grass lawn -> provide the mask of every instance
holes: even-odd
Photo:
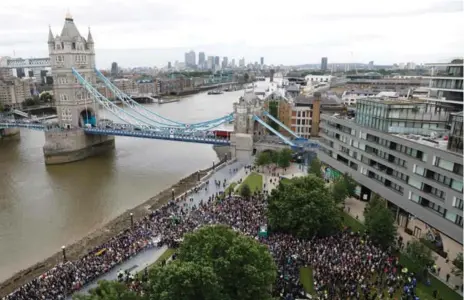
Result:
[[[312,295],[314,294],[313,276],[312,269],[309,267],[304,267],[300,269],[300,280],[306,292]]]
[[[251,174],[247,176],[247,177],[242,183],[238,189],[239,192],[241,188],[244,184],[247,184],[250,188],[251,192],[253,193],[256,191],[261,191],[263,186],[263,180],[262,175],[258,174],[259,173],[252,172]]]
[[[363,223],[362,223],[358,220],[352,217],[352,216],[345,212],[341,212],[341,213],[343,220],[343,225],[351,228],[351,230],[356,232],[359,231],[364,231],[365,229],[365,227]]]
[[[453,290],[448,286],[436,278],[432,275],[428,276],[430,277],[431,286],[427,286],[421,282],[418,283],[416,290],[417,294],[421,300],[433,300],[433,292],[436,288],[439,294],[438,299],[442,298],[448,300],[462,300],[463,298],[458,293]],[[354,218],[345,212],[341,212],[344,219],[343,224],[344,225],[352,228],[353,231],[363,231],[365,228],[364,224]],[[411,263],[408,258],[404,256],[400,256],[400,263],[405,266],[408,267]]]

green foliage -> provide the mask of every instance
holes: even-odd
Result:
[[[385,200],[376,198],[374,203],[369,203],[368,205],[367,214],[365,211],[365,223],[366,229],[369,235],[373,242],[385,248],[387,248],[394,244],[397,233],[397,229],[394,223],[394,218],[392,213],[386,204]]]
[[[279,102],[277,101],[269,101],[269,114],[274,117],[274,118],[279,119],[278,111],[279,109]],[[269,124],[274,130],[278,131],[279,129],[279,125],[275,122],[273,120],[269,119]]]
[[[53,100],[53,96],[49,93],[48,92],[44,92],[40,95],[39,99],[40,101],[45,102],[51,102]]]
[[[141,300],[142,298],[138,296],[133,292],[129,290],[125,284],[114,281],[100,281],[97,287],[90,290],[89,295],[77,295],[73,296],[73,300]]]
[[[322,165],[319,159],[318,158],[314,158],[311,162],[311,163],[307,173],[312,174],[319,178],[323,178],[322,169],[321,171]]]
[[[266,247],[255,240],[249,237],[242,235],[223,225],[206,226],[190,234],[186,235],[178,251],[178,259],[182,262],[191,262],[206,267],[212,268],[217,277],[223,295],[217,299],[229,300],[236,299],[251,300],[270,299],[270,287],[274,282],[276,278],[276,267],[273,259]]]
[[[149,282],[147,290],[147,298],[150,300],[195,300],[200,299],[209,300],[224,299],[222,295],[221,288],[218,278],[212,267],[191,262],[179,261],[177,260],[164,266],[159,265],[149,271]]]
[[[422,243],[416,240],[412,240],[406,247],[404,254],[409,262],[410,262],[407,266],[409,270],[413,272],[418,274],[422,274],[425,269],[430,266],[433,265],[434,261],[431,250]]]
[[[462,277],[463,275],[463,252],[459,253],[453,261],[453,268],[452,273],[456,276]]]
[[[246,83],[249,82],[250,77],[248,73],[245,73],[244,76],[244,80]]]
[[[365,221],[365,223],[370,222],[369,218],[373,215],[371,213],[370,215],[370,210],[374,209],[378,206],[385,206],[386,204],[385,200],[375,194],[373,194],[369,202],[366,206],[364,210],[363,214]]]
[[[353,179],[351,175],[347,173],[345,173],[343,177],[348,194],[348,196],[352,197],[356,196],[356,192],[357,182]]]
[[[255,164],[258,166],[265,166],[271,164],[272,162],[271,156],[271,152],[269,151],[262,151],[264,152],[260,152],[256,158]]]
[[[348,195],[348,191],[345,180],[344,181],[343,177],[335,180],[331,187],[332,196],[335,202],[335,203],[339,204],[344,203],[345,200]]]
[[[245,183],[241,185],[240,190],[240,195],[244,198],[249,199],[252,193],[250,188],[248,184]]]
[[[330,193],[325,186],[325,182],[320,178],[313,175],[291,179],[289,183],[281,184],[271,192],[267,213],[271,227],[274,229],[292,233],[300,237],[310,238],[315,235],[326,236],[338,231],[341,225],[341,218],[337,207]]]
[[[278,159],[278,163],[277,163],[280,168],[286,168],[290,166],[292,158],[292,150],[287,148],[284,148],[277,153]]]

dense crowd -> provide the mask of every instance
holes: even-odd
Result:
[[[166,244],[172,246],[178,244],[184,234],[206,224],[225,224],[264,243],[275,259],[278,269],[277,281],[274,286],[274,296],[287,300],[307,297],[300,281],[300,267],[311,266],[313,273],[315,299],[391,299],[397,291],[401,291],[403,299],[419,299],[414,295],[416,280],[412,274],[403,274],[396,258],[388,253],[374,246],[366,235],[352,232],[347,229],[335,236],[305,240],[299,239],[287,234],[272,233],[268,236],[262,236],[258,234],[263,225],[268,224],[265,215],[267,193],[255,194],[252,200],[244,200],[239,197],[225,197],[218,191],[227,185],[223,181],[215,182],[218,192],[198,204],[194,203],[190,195],[186,195],[167,204],[158,210],[154,211],[104,244],[94,249],[81,259],[61,264],[17,290],[2,300],[41,300],[63,299],[131,257],[148,248]],[[120,275],[120,280],[128,282],[136,289],[140,286],[138,282],[133,280],[127,275]],[[193,189],[193,193],[203,193],[206,187]]]

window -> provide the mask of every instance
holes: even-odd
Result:
[[[463,200],[459,198],[455,197],[453,197],[453,207],[455,207],[462,210],[464,206],[463,205]]]
[[[422,186],[422,182],[419,181],[415,179],[410,177],[408,182],[409,184],[410,185],[420,190]]]
[[[459,192],[462,192],[463,190],[463,182],[461,181],[456,180],[452,180],[451,187],[453,189]]]
[[[60,101],[67,101],[68,99],[67,95],[65,94],[60,94]]]
[[[55,59],[57,63],[61,63],[64,62],[64,56],[62,55],[57,55],[55,58]]]
[[[454,165],[454,163],[452,162],[450,162],[441,158],[437,158],[436,164],[435,165],[441,168],[449,171],[453,171]]]

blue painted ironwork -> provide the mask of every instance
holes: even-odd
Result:
[[[196,123],[187,124],[169,119],[146,108],[135,101],[128,95],[121,91],[107,78],[97,69],[95,69],[96,74],[111,91],[115,96],[121,100],[124,105],[135,111],[140,115],[157,125],[154,126],[177,128],[185,128],[203,130],[207,130],[218,126],[224,123],[229,122],[233,119],[233,114],[231,114],[215,119],[207,121]],[[161,121],[157,121],[156,118],[161,119]]]
[[[284,143],[292,147],[296,146],[294,143],[273,128],[272,127],[257,116],[255,115],[253,115],[253,120],[254,120],[258,122],[281,139]]]
[[[95,101],[96,101],[115,116],[124,122],[132,125],[143,130],[158,131],[162,130],[167,128],[163,128],[152,126],[151,124],[139,119],[138,117],[129,112],[122,109],[110,101],[105,97],[98,92],[91,84],[86,81],[78,71],[72,68],[72,74],[76,77],[78,81],[89,93]]]
[[[14,121],[0,120],[0,128],[23,128],[35,130],[39,130],[41,131],[45,130],[45,125],[43,124],[38,123],[34,123],[19,121]]]
[[[154,139],[176,141],[195,143],[209,144],[216,145],[223,145],[225,146],[230,145],[230,141],[226,139],[222,139],[204,136],[187,135],[175,134],[167,134],[156,132],[151,132],[132,130],[102,129],[104,128],[85,128],[84,131],[88,134],[119,136],[133,137]]]
[[[281,127],[291,134],[293,136],[296,138],[300,138],[300,136],[299,136],[279,120],[266,111],[263,111],[263,114],[270,119],[276,123]]]

